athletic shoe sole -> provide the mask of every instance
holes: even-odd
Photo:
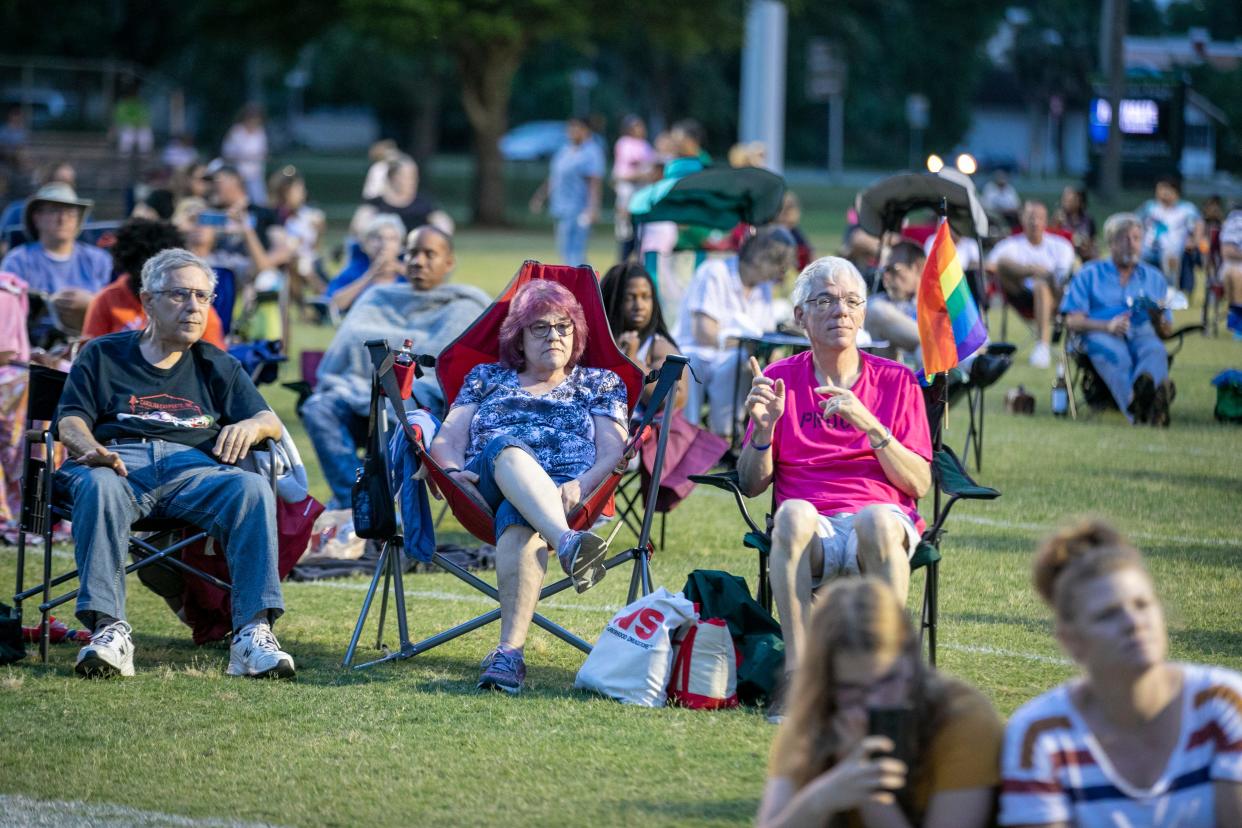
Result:
[[[257,673],[245,673],[231,666],[226,672],[230,676],[260,679],[294,679],[296,676],[296,671],[294,665],[290,662],[285,660],[281,660],[273,667],[265,671]]]
[[[105,679],[128,675],[133,676],[132,666],[128,672],[108,662],[94,653],[85,655],[75,666],[75,673],[83,678],[98,679]]]
[[[606,568],[603,564],[607,551],[607,544],[603,539],[593,534],[587,533],[580,538],[578,547],[570,567],[570,573],[576,592],[581,594],[600,582],[606,574]]]
[[[477,689],[482,690],[502,691],[507,694],[517,696],[521,691],[521,686],[511,686],[492,679],[481,679],[477,685]]]

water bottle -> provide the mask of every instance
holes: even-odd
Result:
[[[1066,379],[1066,369],[1065,364],[1062,360],[1057,363],[1055,377],[1051,394],[1051,411],[1054,416],[1063,417],[1068,415],[1069,390]]]
[[[413,364],[414,358],[412,351],[413,340],[406,338],[403,343],[402,348],[397,351],[394,356],[394,364],[402,366],[409,366]]]

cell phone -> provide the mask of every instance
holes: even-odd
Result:
[[[890,755],[910,766],[914,758],[914,734],[915,722],[913,709],[909,706],[868,708],[868,734],[886,737],[892,741],[894,748]]]
[[[228,215],[226,213],[214,211],[204,211],[198,214],[197,224],[201,226],[219,227],[223,227],[227,225],[229,221]]]

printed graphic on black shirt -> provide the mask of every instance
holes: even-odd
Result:
[[[131,395],[129,399],[130,413],[118,412],[117,420],[136,419],[148,420],[171,426],[193,429],[206,429],[212,426],[213,418],[203,413],[200,406],[188,399],[164,393],[140,397]]]

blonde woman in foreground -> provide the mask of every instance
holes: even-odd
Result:
[[[1112,526],[1095,520],[1066,528],[1046,540],[1036,554],[1033,576],[1036,589],[1053,611],[1057,639],[1082,670],[1082,675],[1034,699],[1014,713],[1005,736],[1000,824],[1010,826],[1134,826],[1191,828],[1242,825],[1242,675],[1229,669],[1166,661],[1168,642],[1163,610],[1141,556]]]
[[[758,826],[860,825],[872,828],[883,826],[930,826],[965,828],[988,825],[993,820],[1002,724],[988,700],[969,684],[937,674],[921,660],[919,640],[891,587],[876,577],[846,578],[829,585],[812,618],[802,670],[797,671],[788,713],[773,746],[768,779],[757,819]]]

